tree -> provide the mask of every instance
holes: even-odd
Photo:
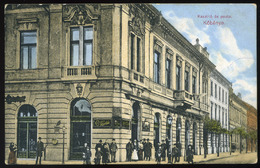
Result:
[[[206,133],[216,133],[214,134],[218,135],[218,142],[217,155],[219,158],[219,154],[220,140],[220,134],[224,133],[228,133],[228,131],[226,129],[222,128],[220,122],[216,120],[209,119],[208,117],[205,117],[204,122],[204,126]],[[206,145],[207,147],[207,134],[205,134],[206,136],[204,139],[204,145],[206,148],[205,152],[204,153],[204,158],[206,158],[207,149]]]
[[[252,130],[248,132],[248,136],[251,140],[251,153],[253,150],[253,145],[252,147],[253,143],[253,140],[256,144],[257,136],[257,131],[256,130]],[[256,150],[256,147],[255,148]]]

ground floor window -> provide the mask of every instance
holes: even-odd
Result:
[[[18,112],[18,128],[17,147],[18,149],[17,150],[18,158],[35,158],[36,154],[37,133],[37,113],[34,107],[30,105],[25,105],[21,106]]]

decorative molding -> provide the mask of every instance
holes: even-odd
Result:
[[[178,55],[177,54],[176,59],[177,65],[180,67],[182,67],[182,63],[183,59]]]
[[[130,31],[134,32],[136,35],[140,36],[144,36],[145,32],[145,16],[143,12],[136,7],[134,6],[136,5],[130,5],[129,8],[130,18],[131,16],[129,23],[129,25]]]
[[[32,23],[38,23],[39,19],[37,18],[19,18],[21,19],[16,19],[17,23],[19,24]]]
[[[72,25],[82,25],[89,24],[93,23],[93,21],[98,19],[98,15],[94,14],[87,5],[66,5],[65,7],[64,5],[63,11],[64,15],[63,20],[64,22],[68,22]],[[98,6],[94,6],[92,7],[94,10],[98,10]]]

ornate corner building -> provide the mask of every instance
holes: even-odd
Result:
[[[111,141],[113,137],[116,141],[119,149],[116,155],[116,161],[126,161],[126,144],[130,138],[139,140],[149,138],[153,145],[168,138],[172,145],[179,141],[182,145],[182,156],[185,156],[185,150],[189,144],[193,145],[196,154],[204,154],[204,147],[203,118],[210,113],[210,75],[215,66],[209,61],[206,49],[199,45],[199,40],[194,46],[178,32],[167,20],[163,18],[160,12],[151,5],[144,4],[61,4],[27,5],[8,5],[5,10],[5,95],[6,99],[5,108],[5,157],[8,158],[8,146],[12,141],[18,145],[18,158],[34,158],[36,154],[35,147],[37,137],[41,137],[45,145],[46,160],[62,160],[63,139],[65,160],[81,159],[82,155],[81,150],[85,142],[89,143],[93,154],[96,146],[100,139]],[[151,155],[154,157],[154,147]]]

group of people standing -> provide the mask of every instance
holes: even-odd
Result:
[[[127,161],[131,161],[146,160],[150,161],[151,157],[151,154],[152,144],[153,143],[149,142],[149,137],[146,141],[146,139],[141,140],[137,142],[136,138],[133,143],[131,139],[129,139],[129,141],[126,145],[126,147]]]
[[[8,165],[13,165],[17,163],[17,159],[16,155],[17,147],[13,142],[11,142],[9,148],[10,150],[8,160]],[[39,137],[37,142],[36,151],[36,166],[39,162],[40,165],[41,163],[42,152],[44,151],[44,144],[41,140],[41,137]]]
[[[112,139],[112,143],[109,144],[107,139],[103,145],[102,141],[101,139],[97,145],[96,143],[95,149],[96,153],[95,154],[95,158],[94,160],[95,164],[100,164],[100,162],[101,160],[103,164],[106,164],[110,162],[116,162],[115,158],[117,150],[118,150],[117,143],[116,145],[115,139]],[[111,160],[110,158],[111,155]]]

